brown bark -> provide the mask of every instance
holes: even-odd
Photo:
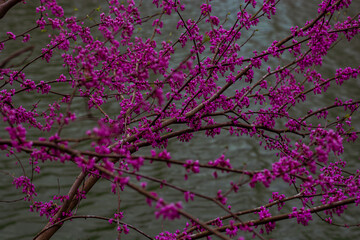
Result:
[[[63,213],[69,212],[75,208],[79,203],[81,199],[77,198],[77,190],[82,191],[86,193],[92,188],[99,178],[92,176],[91,176],[86,180],[84,184],[82,184],[87,174],[83,172],[81,172],[74,182],[74,183],[68,193],[69,199],[65,201],[61,208],[58,212],[53,218],[56,219],[60,219],[64,218]],[[35,240],[47,240],[51,238],[56,232],[56,231],[60,229],[62,225],[53,225],[53,223],[52,222],[48,222],[46,226],[40,231],[34,239]]]
[[[28,46],[30,47],[23,48],[13,53],[8,57],[0,63],[0,69],[5,67],[11,60],[16,58],[26,52],[30,51],[32,52],[34,48],[34,46]]]
[[[0,19],[2,19],[9,10],[18,3],[22,1],[23,0],[10,0],[6,1],[2,0],[1,2],[0,0]]]

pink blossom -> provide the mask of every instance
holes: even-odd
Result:
[[[312,216],[310,212],[310,209],[305,210],[303,206],[299,211],[298,211],[296,207],[293,207],[293,211],[289,216],[289,218],[293,218],[296,217],[297,219],[298,224],[300,224],[300,223],[305,226],[307,226],[309,221],[312,220]]]
[[[30,39],[30,34],[26,34],[26,36],[25,34],[22,41],[24,42],[24,43],[29,41]]]
[[[37,196],[37,194],[35,190],[35,186],[34,185],[28,177],[24,176],[21,176],[17,178],[14,178],[13,183],[16,187],[17,188],[23,187],[22,188],[22,192],[27,195],[26,196],[25,199],[29,201],[33,199],[34,196]]]
[[[180,214],[178,210],[182,209],[182,205],[181,202],[166,204],[165,204],[161,198],[160,198],[156,205],[157,210],[158,209],[155,213],[156,218],[158,218],[161,216],[165,219],[173,220],[177,218],[180,218]]]
[[[6,33],[10,39],[16,40],[16,35],[11,32],[8,32]]]
[[[212,9],[210,4],[202,4],[201,7],[201,14],[206,15],[210,14]]]
[[[233,224],[235,223],[234,220],[230,220],[230,227],[228,228],[226,228],[226,234],[230,236],[231,237],[235,237],[237,235],[238,231],[238,227]]]

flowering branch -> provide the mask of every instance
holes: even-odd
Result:
[[[35,43],[34,34],[46,38],[47,44],[40,50],[31,46],[15,52],[0,62],[0,129],[0,151],[5,152],[9,162],[19,167],[19,176],[14,175],[12,184],[23,194],[31,210],[48,219],[47,223],[33,239],[50,239],[62,225],[73,219],[98,218],[117,225],[117,238],[134,230],[149,239],[196,239],[213,235],[221,239],[242,239],[241,235],[252,235],[264,240],[264,234],[275,230],[277,221],[295,218],[299,224],[308,225],[317,212],[325,212],[325,221],[332,223],[333,214],[347,214],[347,204],[359,204],[360,190],[359,170],[353,166],[349,169],[348,145],[357,141],[359,130],[356,123],[360,99],[350,97],[342,90],[347,82],[355,85],[360,73],[360,65],[335,67],[331,73],[322,71],[329,53],[342,39],[351,43],[345,46],[350,48],[360,33],[360,13],[346,15],[346,9],[353,5],[352,0],[323,0],[316,6],[317,14],[300,26],[293,26],[277,41],[268,42],[268,35],[256,46],[251,45],[262,31],[262,24],[272,21],[283,1],[279,0],[243,0],[240,9],[233,9],[224,18],[211,0],[205,0],[184,5],[181,0],[127,1],[110,0],[82,17],[69,13],[55,0],[41,0],[36,9],[37,19],[31,28],[19,34],[8,30],[0,41],[0,51],[23,42]],[[128,190],[140,196],[138,200],[148,203],[156,219],[169,220],[183,218],[186,223],[173,232],[156,229],[155,238],[122,221],[126,212]],[[63,195],[48,196],[40,190],[34,176],[43,174],[42,168],[56,161],[80,170],[69,190]],[[92,188],[101,178],[110,184],[110,192],[117,195],[114,218],[77,214]],[[263,196],[272,195],[268,202],[256,207],[239,206],[235,200],[241,194],[248,194],[256,186],[265,188]],[[248,151],[239,150],[237,141],[232,139],[239,139],[241,143],[256,142],[256,154],[266,152],[266,161],[260,162]],[[210,154],[192,158],[187,157],[188,148],[203,141]],[[9,61],[28,51],[36,53],[34,59],[26,59],[17,66],[9,66]],[[0,19],[11,8],[20,1],[7,0],[0,3]],[[36,67],[46,68],[60,65],[46,77],[38,77]],[[296,199],[303,205],[288,213],[280,212],[284,206],[289,208]],[[282,193],[269,191],[280,182],[290,187]],[[212,210],[211,214],[196,215],[198,205]],[[225,140],[234,141],[229,149],[219,144]],[[159,169],[167,174],[155,174]],[[50,201],[37,201],[48,197]],[[22,99],[38,99],[33,102]]]

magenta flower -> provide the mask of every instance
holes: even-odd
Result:
[[[159,218],[161,215],[164,220],[166,219],[173,220],[177,218],[180,218],[180,214],[178,210],[179,210],[183,208],[181,202],[166,204],[165,204],[161,198],[160,198],[156,205],[157,210],[158,209],[155,213],[156,218]]]
[[[312,216],[310,212],[310,209],[305,210],[303,206],[299,211],[298,211],[296,207],[293,207],[293,211],[289,216],[289,218],[295,218],[296,216],[298,224],[300,224],[300,223],[305,226],[307,226],[309,221],[312,220]]]
[[[28,177],[24,176],[21,176],[17,178],[14,178],[13,183],[16,187],[17,188],[21,188],[22,186],[22,191],[25,195],[26,193],[25,199],[29,201],[33,199],[34,196],[37,196],[37,194],[35,190],[35,186],[34,185]]]
[[[10,39],[16,40],[16,35],[11,32],[8,32],[6,33]]]

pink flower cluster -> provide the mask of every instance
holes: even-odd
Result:
[[[309,221],[313,220],[312,219],[312,216],[309,209],[305,210],[303,206],[299,211],[296,207],[293,207],[293,211],[289,216],[289,218],[297,218],[297,221],[299,225],[300,223],[305,226],[307,226]]]
[[[163,219],[167,219],[172,220],[178,218],[180,218],[179,210],[180,210],[183,208],[181,202],[166,204],[164,202],[160,197],[156,205],[156,209],[158,209],[155,213],[156,218],[158,218],[162,216]]]
[[[21,176],[17,178],[14,178],[13,183],[17,189],[22,187],[22,191],[25,195],[26,193],[25,200],[31,201],[37,194],[35,190],[35,186],[34,185],[28,177],[24,176]]]
[[[263,205],[260,209],[260,211],[256,213],[259,215],[259,220],[264,220],[262,219],[268,218],[272,216],[269,211],[270,210],[266,209]],[[266,232],[266,233],[270,233],[274,228],[275,230],[276,225],[275,222],[269,222],[264,225]],[[263,229],[261,229],[260,233],[263,233]]]

